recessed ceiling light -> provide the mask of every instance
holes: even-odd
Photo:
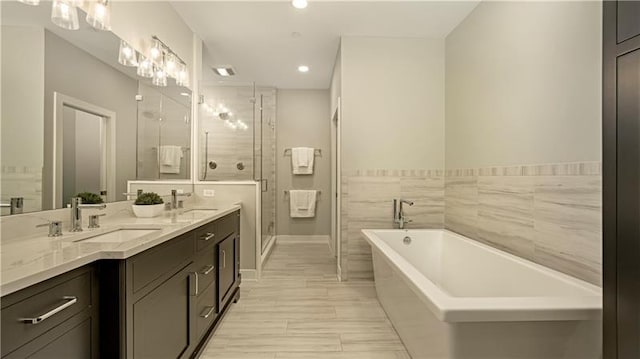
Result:
[[[302,9],[306,8],[308,4],[307,0],[292,0],[292,6],[298,9]]]
[[[191,95],[190,94],[185,92],[181,92],[180,95],[187,97]]]
[[[217,75],[225,77],[231,76],[235,75],[235,72],[233,68],[231,67],[212,67],[212,69]]]
[[[305,65],[301,65],[298,67],[298,71],[302,73],[305,73],[309,71],[309,67]]]

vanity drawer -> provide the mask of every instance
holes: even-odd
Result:
[[[217,232],[217,221],[215,221],[204,225],[195,230],[196,244],[197,251],[200,251],[213,245],[218,238],[220,238]]]
[[[25,344],[39,337],[79,313],[91,307],[93,303],[92,292],[92,269],[83,269],[76,271],[70,272],[2,298],[1,327],[2,357]]]
[[[217,289],[215,285],[211,285],[202,295],[198,297],[196,308],[196,317],[197,315],[196,324],[197,335],[199,339],[207,330],[211,326],[218,314],[218,309],[216,306],[216,291]]]
[[[234,212],[229,214],[216,221],[216,235],[218,236],[219,240],[223,240],[231,234],[239,231],[239,219],[240,214],[238,210]]]
[[[198,275],[198,287],[199,295],[203,293],[208,286],[215,281],[217,269],[216,264],[216,246],[212,246],[197,254],[195,262]]]
[[[131,272],[132,280],[132,288],[134,293],[143,288],[152,282],[168,274],[172,274],[183,266],[182,265],[190,260],[194,254],[193,233],[189,232],[158,246],[145,251],[133,257],[127,261]]]

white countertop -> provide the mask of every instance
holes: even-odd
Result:
[[[197,208],[189,209],[176,213],[167,213],[155,218],[137,218],[129,215],[112,218],[103,217],[101,227],[97,229],[86,229],[82,232],[74,233],[63,231],[64,235],[60,237],[50,237],[41,235],[14,240],[0,245],[1,268],[0,273],[0,295],[3,296],[101,259],[125,259],[151,248],[241,208],[239,204],[216,206],[215,211],[197,212]],[[156,229],[152,234],[122,242],[89,242],[82,239],[121,229],[148,229]]]

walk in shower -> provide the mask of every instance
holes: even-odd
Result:
[[[191,94],[180,88],[175,87],[162,89],[140,82],[137,99],[138,106],[137,167],[137,180],[174,180],[189,179],[191,170],[190,158],[191,124],[190,108]]]
[[[276,88],[260,88],[251,83],[233,83],[216,86],[203,86],[201,92],[203,96],[199,109],[199,134],[200,138],[199,179],[203,181],[253,181],[261,183],[261,245],[263,250],[275,234],[276,194],[276,169],[275,165],[276,127]]]

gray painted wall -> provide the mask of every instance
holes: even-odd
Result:
[[[117,146],[116,151],[116,200],[122,200],[126,199],[119,194],[126,192],[126,182],[136,178],[136,128],[137,108],[135,97],[138,88],[137,81],[120,72],[50,32],[45,30],[45,100],[44,113],[45,125],[44,134],[51,133],[53,124],[53,93],[58,92],[115,112],[117,120],[116,131]],[[43,187],[44,209],[50,209],[51,187],[52,166],[50,149],[52,145],[50,137],[44,136],[44,156]]]
[[[436,169],[444,167],[444,39],[377,38],[373,37],[343,37],[341,51],[342,137],[342,171],[360,169]]]
[[[577,161],[599,161],[601,156],[601,2],[483,2],[446,38],[446,168],[464,168]]]
[[[278,121],[277,132],[277,148],[276,152],[277,164],[277,235],[329,235],[331,231],[331,133],[330,94],[328,90],[277,90],[277,117]],[[318,198],[315,218],[307,219],[292,219],[289,215],[289,197],[284,195],[284,190],[291,189],[312,189],[321,190],[322,194]],[[294,147],[314,147],[322,150],[322,156],[315,156],[314,175],[293,175],[291,169],[291,157],[283,155],[285,149]]]

